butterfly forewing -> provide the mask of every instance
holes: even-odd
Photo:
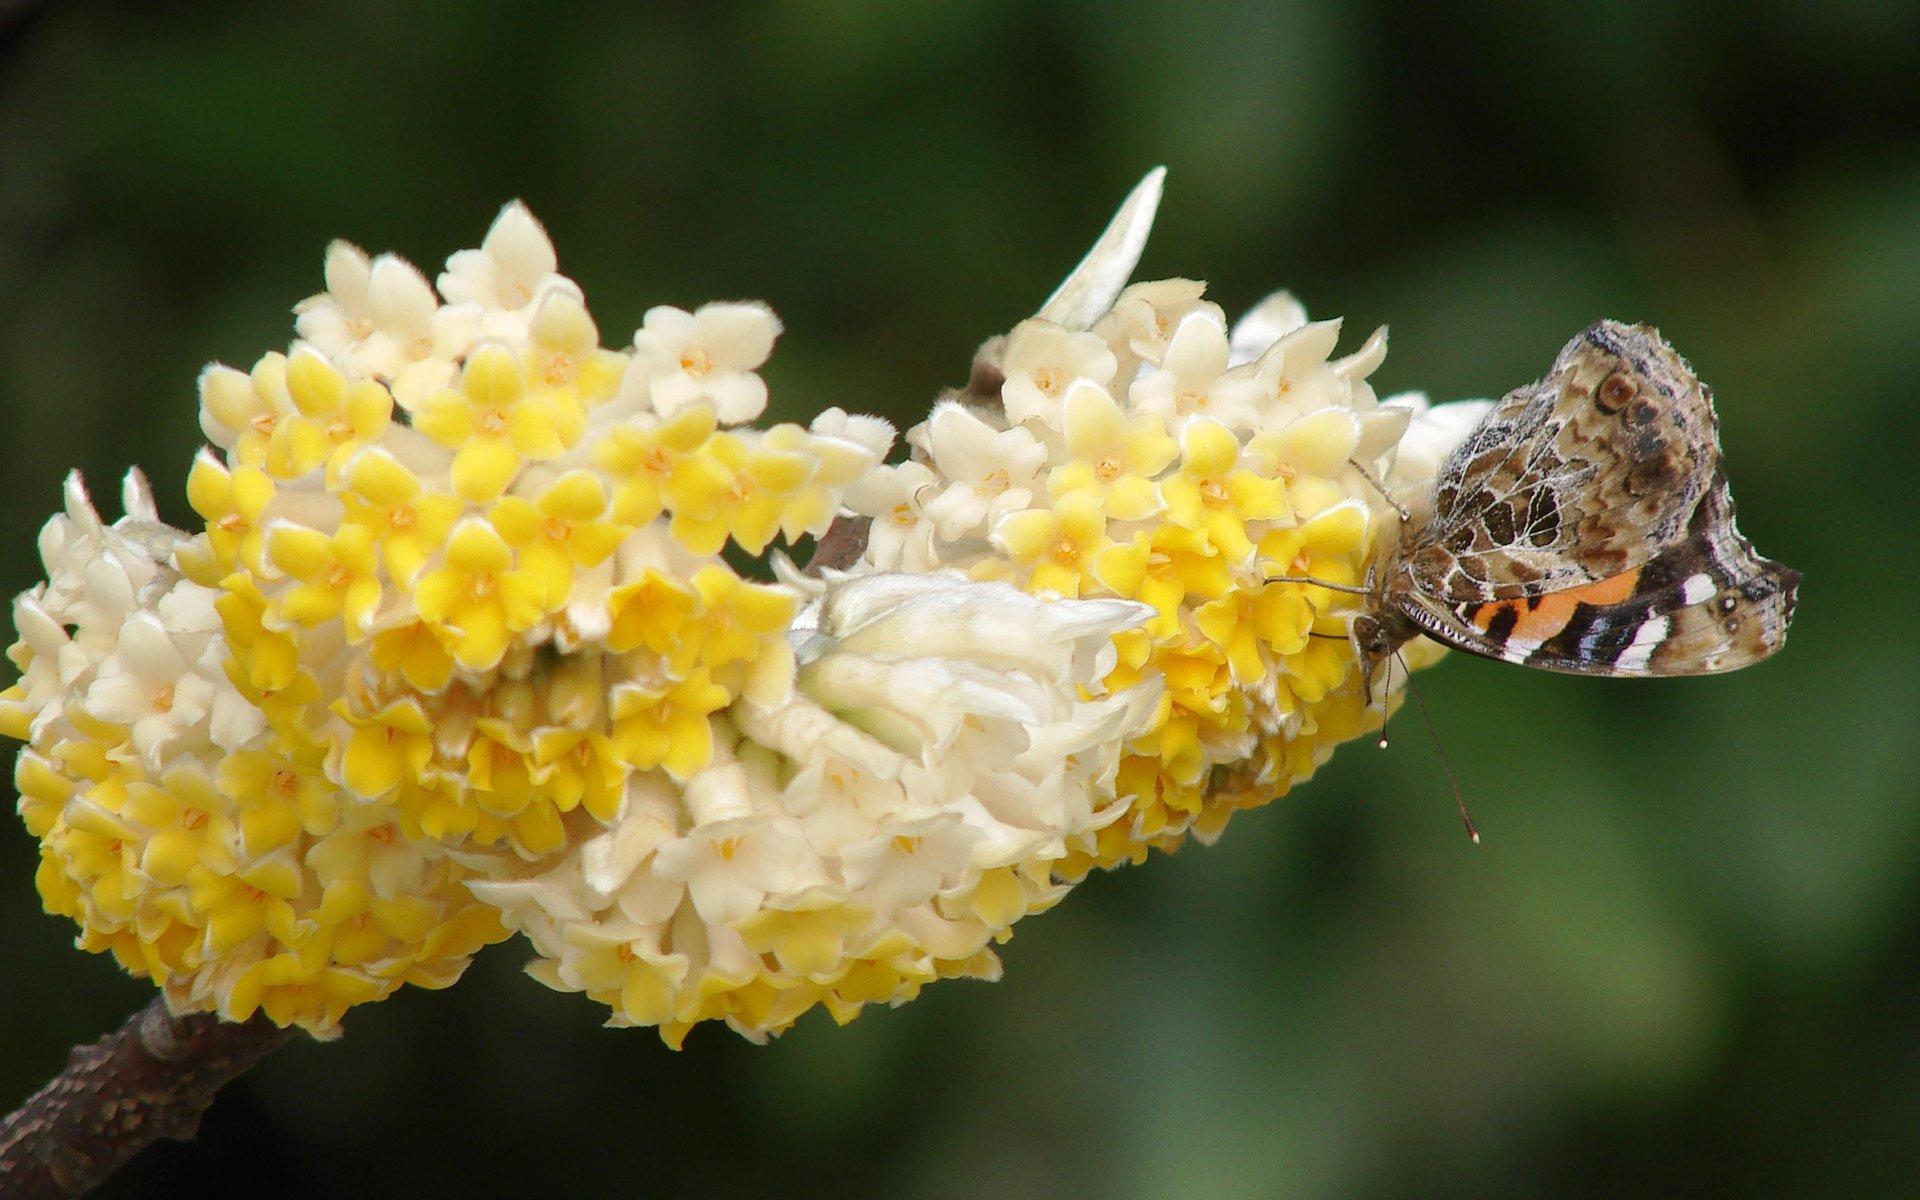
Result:
[[[1680,537],[1718,461],[1717,428],[1708,392],[1652,330],[1603,321],[1572,339],[1547,377],[1504,398],[1441,469],[1432,518],[1404,548],[1402,566],[1414,590],[1455,600],[1492,600],[1542,594],[1607,579],[1647,562]]]

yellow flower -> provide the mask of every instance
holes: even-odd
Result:
[[[364,799],[375,799],[390,793],[404,782],[417,782],[433,757],[432,723],[417,700],[404,697],[367,716],[356,716],[343,701],[336,701],[334,708],[354,726],[342,752],[340,773],[343,786]]]
[[[275,600],[274,611],[282,619],[307,628],[341,617],[349,641],[358,641],[368,634],[382,596],[372,532],[362,525],[344,525],[333,536],[302,526],[276,521],[266,532],[266,551],[273,564],[300,584]]]
[[[497,345],[480,348],[469,358],[457,389],[445,390],[428,399],[415,415],[415,427],[441,444],[456,451],[452,467],[454,491],[471,502],[485,503],[498,497],[517,474],[523,459],[542,460],[558,456],[578,440],[585,418],[577,403],[529,393],[520,365],[511,352]]]
[[[249,374],[218,365],[207,367],[200,379],[203,429],[215,443],[232,450],[232,461],[284,477],[286,450],[274,450],[274,438],[282,420],[293,408],[285,387],[286,357],[276,352],[262,356]]]
[[[345,472],[346,489],[341,496],[348,522],[368,527],[374,534],[383,560],[391,577],[404,586],[411,584],[465,507],[455,496],[426,491],[416,475],[385,450],[373,449],[357,455]]]
[[[662,767],[676,779],[684,780],[706,765],[712,754],[712,726],[708,715],[726,706],[733,698],[726,689],[714,683],[708,670],[701,666],[684,679],[655,685],[623,684],[614,688],[611,714],[614,720],[610,738],[622,761],[637,771]]]
[[[599,820],[611,822],[618,813],[628,772],[612,739],[594,730],[566,727],[543,728],[533,736],[532,746],[534,762],[547,776],[543,789],[556,809],[563,812],[580,807]]]
[[[424,575],[414,593],[415,609],[426,622],[443,627],[451,636],[453,657],[468,670],[489,670],[498,664],[512,635],[532,627],[543,615],[539,584],[513,569],[513,552],[492,525],[481,519],[467,517],[454,527],[445,547],[445,565]]]
[[[563,608],[572,592],[576,568],[596,567],[615,551],[627,530],[600,520],[607,507],[606,490],[597,476],[582,469],[562,475],[536,499],[512,496],[503,497],[487,513],[496,530],[518,551],[518,570],[537,584],[542,603],[548,612]]]
[[[367,378],[348,382],[318,354],[302,350],[287,361],[286,386],[297,415],[283,419],[275,436],[284,440],[291,475],[304,474],[324,459],[327,465],[326,479],[330,486],[337,482],[339,470],[358,447],[377,440],[390,423],[393,407],[392,395],[378,382]]]
[[[718,554],[728,537],[754,555],[764,551],[787,517],[788,501],[814,473],[817,461],[807,453],[759,447],[735,433],[719,433],[707,440],[700,450],[684,458],[667,483],[666,496],[673,515],[669,531],[694,554]]]
[[[686,643],[681,632],[700,600],[693,589],[650,567],[636,581],[614,588],[609,595],[610,628],[605,640],[609,648],[618,654],[643,647],[667,658],[668,670],[681,675],[692,665],[691,651],[697,650],[697,643]],[[678,652],[684,647],[689,653],[683,660]]]
[[[1082,382],[1069,392],[1064,403],[1064,435],[1068,460],[1049,473],[1048,492],[1057,500],[1070,491],[1088,490],[1099,498],[1111,519],[1140,521],[1162,509],[1162,500],[1154,479],[1173,461],[1178,449],[1160,416],[1143,412],[1129,420],[1105,389]]]
[[[618,390],[627,365],[627,356],[600,348],[598,330],[583,303],[568,291],[555,290],[542,301],[530,325],[529,373],[534,387],[564,405],[594,406],[610,398]]]
[[[790,543],[809,533],[817,535],[825,532],[839,510],[841,493],[879,462],[881,454],[845,437],[819,436],[798,424],[784,423],[767,430],[761,443],[767,450],[784,450],[804,454],[813,460],[816,467],[806,482],[788,497],[783,507],[781,532]]]
[[[325,778],[318,762],[304,763],[288,756],[264,750],[242,750],[223,757],[216,770],[215,785],[235,805],[241,842],[249,855],[263,855],[291,843],[303,832],[317,836],[328,833],[340,822],[341,802],[335,787]]]
[[[1368,512],[1362,501],[1352,499],[1328,508],[1295,527],[1274,530],[1260,538],[1259,551],[1261,569],[1267,577],[1309,577],[1340,585],[1356,586],[1363,582],[1357,571],[1367,558],[1370,530]],[[1340,603],[1341,594],[1327,588],[1289,584],[1300,588],[1317,611]]]
[[[1238,587],[1221,598],[1200,607],[1194,614],[1195,623],[1208,640],[1225,650],[1235,680],[1245,685],[1259,681],[1268,671],[1260,649],[1262,644],[1281,657],[1295,653],[1305,645],[1314,614],[1297,587],[1275,584],[1255,589]]]
[[[656,424],[644,428],[630,422],[611,431],[595,445],[596,462],[618,480],[613,501],[614,520],[637,527],[656,518],[664,511],[664,492],[679,462],[705,445],[716,429],[716,415],[710,405],[695,404]]]
[[[271,477],[257,467],[243,466],[232,472],[213,455],[204,451],[196,457],[187,482],[188,502],[206,522],[208,542],[222,568],[241,566],[256,572],[262,569],[263,530],[261,517],[276,493]]]
[[[196,867],[224,874],[235,870],[233,852],[236,829],[228,815],[228,807],[210,779],[193,769],[183,766],[170,769],[158,784],[132,780],[125,787],[124,817],[152,831],[141,848],[140,870],[155,887],[175,887],[185,884]]]
[[[1241,444],[1225,426],[1209,417],[1189,421],[1182,434],[1182,463],[1178,472],[1160,484],[1170,518],[1185,528],[1203,531],[1232,565],[1244,562],[1254,548],[1245,527],[1249,521],[1274,519],[1288,511],[1283,483],[1240,466]]]
[[[408,685],[425,694],[437,694],[446,688],[454,670],[454,659],[448,652],[434,626],[424,621],[413,621],[375,633],[371,644],[373,662],[380,670],[399,673]]]
[[[1094,558],[1093,575],[1105,587],[1122,598],[1137,599],[1154,607],[1158,614],[1151,627],[1158,636],[1171,636],[1179,632],[1179,610],[1189,596],[1205,600],[1218,598],[1232,587],[1232,578],[1224,557],[1201,532],[1163,521],[1148,531],[1138,531],[1130,542],[1113,544],[1100,550]]]
[[[696,572],[692,584],[701,601],[700,640],[700,660],[711,668],[758,659],[766,655],[789,651],[783,634],[795,614],[796,597],[782,588],[748,582],[724,566],[709,565]]]
[[[1111,543],[1106,533],[1106,516],[1097,498],[1085,492],[1074,492],[1062,497],[1052,509],[1034,509],[1007,515],[995,527],[993,538],[1027,574],[1027,588],[1031,591],[1051,591],[1070,598],[1078,598],[1097,555]]]

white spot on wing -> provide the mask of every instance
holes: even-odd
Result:
[[[1698,573],[1686,579],[1683,583],[1683,603],[1688,606],[1697,605],[1712,597],[1718,589],[1711,577],[1705,573]]]
[[[1614,664],[1616,670],[1626,672],[1646,670],[1654,649],[1667,637],[1671,622],[1669,617],[1663,616],[1644,622],[1636,632],[1633,640],[1626,648]],[[1686,586],[1691,590],[1693,581],[1689,580]]]

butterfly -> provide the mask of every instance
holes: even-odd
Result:
[[[1370,692],[1374,671],[1417,634],[1469,653],[1559,672],[1616,677],[1683,676],[1728,672],[1767,658],[1782,647],[1794,607],[1800,573],[1761,557],[1736,528],[1710,391],[1652,326],[1602,321],[1573,337],[1544,378],[1503,397],[1446,460],[1436,477],[1429,516],[1403,521],[1398,539],[1368,581],[1366,608],[1349,626]]]

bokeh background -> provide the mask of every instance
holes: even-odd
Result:
[[[675,1055],[645,1032],[600,1030],[597,1006],[524,980],[512,945],[493,949],[453,991],[409,993],[352,1017],[343,1043],[284,1050],[220,1100],[198,1145],[149,1151],[108,1190],[112,1196],[1534,1197],[1913,1195],[1920,1166],[1920,810],[1914,383],[1920,370],[1920,11],[1899,3],[1272,4],[1119,3],[391,4],[14,4],[0,10],[0,583],[9,594],[34,580],[33,537],[71,464],[107,484],[137,461],[182,522],[197,368],[281,345],[335,235],[435,266],[519,195],[545,219],[612,341],[651,303],[765,296],[790,329],[768,373],[783,417],[837,404],[907,420],[963,371],[974,343],[1035,308],[1146,167],[1170,165],[1169,194],[1143,272],[1207,277],[1231,311],[1284,284],[1359,335],[1392,323],[1383,389],[1488,396],[1536,377],[1570,334],[1598,316],[1656,320],[1717,391],[1742,524],[1764,550],[1807,573],[1792,643],[1777,660],[1732,678],[1642,683],[1564,679],[1455,656],[1421,682],[1488,840],[1476,851],[1460,836],[1435,753],[1410,714],[1387,754],[1358,742],[1288,799],[1237,821],[1223,842],[1091,881],[1057,911],[1019,927],[1001,985],[951,983],[839,1031],[817,1014],[767,1049],[706,1029]],[[9,1107],[150,995],[38,911],[30,838],[0,828],[0,1107]]]

